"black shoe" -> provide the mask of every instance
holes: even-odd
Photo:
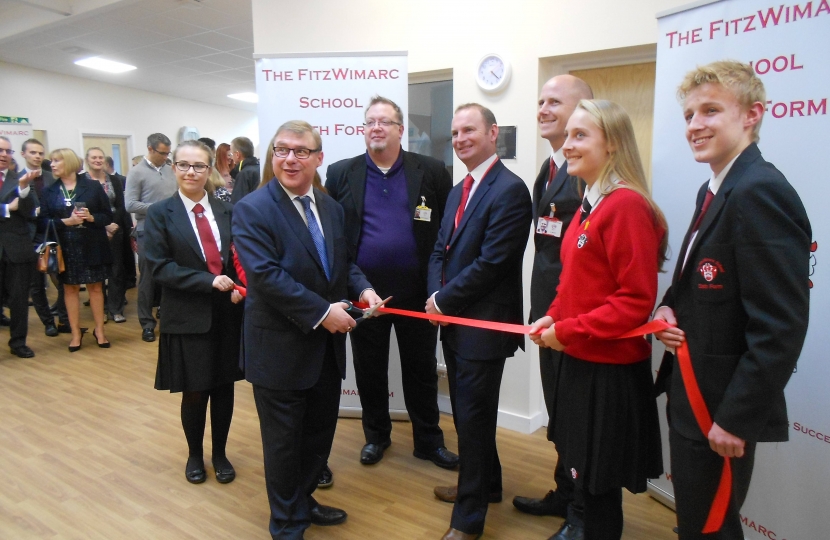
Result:
[[[49,337],[55,337],[59,335],[59,331],[57,327],[52,323],[45,325],[45,335]]]
[[[413,450],[413,455],[417,458],[431,461],[438,466],[445,469],[452,470],[458,467],[460,457],[442,446],[437,448],[431,452],[427,453],[421,452],[417,450]]]
[[[323,489],[332,487],[333,483],[333,474],[331,470],[327,464],[321,472],[318,481],[318,487]]]
[[[542,499],[517,496],[513,500],[513,505],[520,511],[524,513],[539,516],[552,516],[567,517],[567,509],[569,501],[565,499],[557,492],[550,490]]]
[[[340,509],[319,504],[310,510],[310,522],[315,525],[324,526],[338,525],[346,521],[347,517],[347,513]]]
[[[368,443],[362,449],[360,457],[360,462],[365,465],[369,465],[378,463],[383,458],[384,450],[388,448],[391,444],[391,440],[387,440],[380,444]]]
[[[10,352],[15,355],[21,358],[31,358],[35,356],[34,350],[25,345],[19,346],[10,348]]]
[[[221,459],[215,459],[212,463],[214,467],[216,479],[219,483],[224,484],[230,483],[234,480],[236,475],[235,470],[230,462],[225,458]]]
[[[185,474],[187,481],[193,484],[199,484],[205,482],[206,478],[206,474],[203,457],[190,456],[187,461]]]
[[[88,300],[86,301],[84,301],[83,304],[85,307],[89,307],[90,305],[90,301]]]
[[[565,521],[557,532],[547,540],[584,540],[585,536],[583,527],[575,525],[567,521]]]
[[[92,334],[96,341],[99,348],[110,348],[111,345],[109,341],[103,342],[104,343],[99,342],[96,334],[94,329],[93,328]]]
[[[82,341],[85,334],[83,331],[78,345],[76,346],[68,345],[68,349],[70,353],[76,352],[82,348]]]
[[[0,313],[0,326],[5,326],[7,327],[11,325],[11,321],[9,317],[8,317],[4,314]]]
[[[154,334],[154,330],[149,328],[147,328],[142,330],[142,340],[146,342],[152,342],[156,339]]]

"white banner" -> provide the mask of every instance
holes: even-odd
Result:
[[[830,193],[826,172],[830,169],[828,101],[830,94],[830,62],[825,58],[830,47],[830,7],[827,0],[782,3],[764,0],[724,0],[660,17],[654,113],[653,174],[654,197],[669,220],[670,241],[675,257],[693,214],[697,189],[712,175],[708,165],[695,163],[684,136],[685,122],[675,92],[685,73],[697,66],[721,59],[733,59],[752,64],[766,87],[768,101],[759,145],[764,157],[780,170],[800,194],[812,224],[815,252],[811,258],[811,306],[809,330],[802,355],[786,389],[791,429],[789,443],[759,443],[750,491],[741,513],[746,539],[789,540],[816,540],[830,537],[830,514],[827,510],[830,478],[830,363],[825,361],[826,347],[822,338],[830,333],[830,281],[826,275],[828,265],[821,262],[824,242],[830,241],[830,213],[826,208]],[[652,484],[653,491],[672,495],[671,472]],[[660,295],[668,287],[674,265],[660,276]],[[665,468],[669,470],[667,428],[663,417]],[[655,368],[664,349],[655,341]]]
[[[320,132],[323,143],[324,162],[319,172],[324,183],[327,166],[339,160],[353,157],[366,151],[363,126],[364,111],[372,96],[377,94],[390,99],[399,105],[406,121],[408,110],[408,66],[406,52],[385,53],[374,52],[337,55],[280,56],[276,55],[258,59],[256,65],[256,75],[260,137],[260,156],[264,158],[269,143],[280,125],[286,121],[300,119],[308,122]],[[394,419],[407,419],[402,389],[399,357],[393,334],[389,365],[390,411]],[[360,403],[354,375],[350,344],[347,348],[347,377],[343,384],[341,399],[341,415],[360,415]],[[407,150],[407,137],[401,140],[403,147]]]
[[[21,148],[23,143],[27,140],[34,137],[34,132],[31,124],[26,123],[6,122],[0,122],[0,134],[10,140],[14,152],[13,156],[18,166],[18,170],[22,170],[26,165],[25,160],[22,156]]]

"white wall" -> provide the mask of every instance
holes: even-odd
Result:
[[[184,126],[196,126],[202,136],[210,137],[218,142],[228,142],[236,136],[246,136],[258,143],[257,116],[252,112],[193,101],[29,68],[14,64],[0,62],[0,78],[2,89],[3,114],[9,116],[28,117],[34,129],[47,131],[49,149],[68,147],[80,153],[82,146],[82,133],[104,135],[130,136],[129,157],[146,154],[146,137],[152,133],[161,132],[168,136],[174,143],[179,129]]]
[[[611,0],[407,0],[392,1],[370,0],[312,0],[298,10],[286,9],[282,3],[269,0],[253,0],[254,40],[255,54],[366,51],[409,51],[409,69],[413,73],[451,69],[454,75],[453,97],[455,105],[475,100],[491,108],[500,125],[517,125],[517,159],[504,162],[531,186],[545,153],[544,146],[537,146],[538,134],[535,118],[538,93],[542,83],[539,73],[550,71],[550,58],[619,49],[639,49],[657,42],[656,12],[686,4],[689,0],[633,0],[622,2]],[[533,431],[546,421],[539,380],[537,348],[527,341],[527,352],[520,352],[507,362],[500,397],[499,425],[526,432]],[[491,96],[479,91],[474,79],[476,62],[492,51],[504,56],[512,63],[513,75],[509,87],[499,95]],[[528,296],[533,250],[530,242],[525,257],[525,311],[529,309]],[[455,182],[460,181],[466,170],[457,158],[454,164]]]

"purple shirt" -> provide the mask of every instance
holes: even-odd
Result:
[[[423,294],[420,285],[420,275],[416,244],[413,227],[414,213],[410,208],[406,178],[404,173],[403,152],[385,175],[374,163],[366,152],[367,171],[362,228],[358,246],[356,263],[364,273],[378,295],[384,298],[391,295],[400,300]]]

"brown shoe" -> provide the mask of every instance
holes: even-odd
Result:
[[[477,534],[471,534],[460,531],[451,527],[447,531],[442,538],[442,540],[476,540],[481,537],[481,533]]]
[[[438,486],[434,488],[434,494],[440,501],[451,503],[455,503],[457,496],[457,485],[455,486]],[[502,491],[492,492],[489,495],[488,503],[500,503],[502,500]]]

